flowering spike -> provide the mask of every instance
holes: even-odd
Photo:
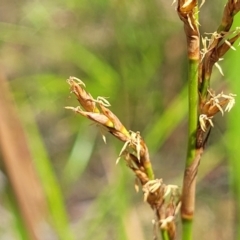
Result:
[[[127,137],[130,137],[129,133],[121,122],[117,117],[116,115],[111,112],[108,108],[103,105],[104,104],[99,103],[99,105],[103,114],[110,119],[114,126],[114,129]]]
[[[83,111],[80,107],[75,107],[77,108],[71,107],[64,107],[67,109],[73,110],[75,112],[80,114],[85,117],[86,117],[95,122],[99,124],[108,128],[110,128],[114,127],[113,123],[104,115],[100,113],[90,112]]]
[[[99,112],[99,111],[96,107],[96,105],[93,98],[92,98],[91,94],[87,93],[81,86],[82,84],[85,88],[85,84],[79,79],[74,77],[70,77],[67,81],[71,88],[71,91],[76,95],[77,99],[82,107],[87,111],[90,112]]]

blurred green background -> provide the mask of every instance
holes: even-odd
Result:
[[[1,78],[8,81],[9,91],[2,89],[6,95],[11,97],[17,117],[21,124],[31,156],[30,162],[37,182],[42,190],[41,197],[44,207],[44,213],[36,222],[38,233],[29,238],[49,240],[56,239],[139,240],[152,239],[153,235],[152,221],[154,214],[147,204],[143,203],[142,193],[136,193],[134,189],[134,177],[123,161],[114,165],[123,144],[107,134],[107,145],[103,142],[98,128],[82,117],[64,109],[65,106],[78,106],[74,96],[70,93],[66,79],[70,76],[76,76],[85,82],[87,89],[94,97],[101,96],[108,97],[112,110],[129,130],[140,131],[148,146],[156,176],[164,179],[165,183],[181,185],[186,151],[187,107],[186,74],[187,70],[185,38],[182,25],[175,10],[176,6],[171,6],[171,1],[102,0],[34,1],[9,1],[3,0],[0,4],[0,59]],[[194,239],[237,239],[238,219],[240,212],[238,208],[240,175],[239,171],[240,145],[239,137],[240,107],[236,98],[236,107],[222,119],[220,113],[214,121],[215,125],[212,131],[199,171],[194,232]],[[23,203],[19,201],[11,180],[15,176],[21,186],[22,176],[26,176],[26,182],[33,181],[30,175],[13,165],[18,175],[10,173],[7,168],[8,160],[5,156],[6,148],[2,143],[0,186],[0,239],[28,239],[29,230],[22,222],[26,221],[20,216]],[[239,72],[240,51],[230,51],[221,64],[224,73],[224,77],[215,69],[212,78],[212,88],[217,92],[235,93],[240,95]],[[215,31],[220,21],[225,1],[207,1],[201,10],[200,20],[202,33]],[[26,189],[23,183],[19,195],[24,189],[34,195],[34,189]],[[19,145],[19,138],[9,145],[10,148]],[[240,25],[239,17],[235,25]],[[31,213],[31,205],[26,207]],[[2,92],[0,100],[4,102]],[[179,218],[178,223],[181,232]]]

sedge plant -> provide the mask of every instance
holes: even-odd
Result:
[[[154,236],[156,240],[159,233],[158,229],[163,240],[173,240],[176,236],[176,215],[181,211],[182,227],[182,240],[192,240],[193,221],[195,208],[195,197],[198,167],[213,125],[213,119],[217,113],[229,112],[235,103],[235,94],[216,93],[210,86],[210,82],[213,68],[215,66],[222,72],[219,62],[225,53],[230,49],[234,49],[233,44],[237,41],[240,36],[240,32],[239,28],[231,29],[235,15],[240,11],[240,0],[228,0],[224,8],[222,19],[217,30],[209,37],[201,36],[199,29],[199,12],[205,1],[200,3],[196,0],[177,0],[177,12],[183,24],[186,37],[188,64],[188,144],[185,165],[182,190],[177,186],[165,184],[162,178],[155,177],[150,158],[147,145],[139,132],[134,132],[126,128],[115,114],[110,109],[110,104],[105,98],[101,97],[93,98],[90,93],[85,90],[85,84],[79,79],[75,77],[71,77],[66,81],[70,86],[71,92],[74,93],[80,105],[76,107],[65,107],[87,118],[100,126],[104,141],[105,141],[104,130],[105,130],[124,143],[119,155],[117,162],[121,158],[125,160],[127,166],[136,176],[135,187],[137,191],[141,188],[143,195],[144,201],[148,203],[153,210],[155,215],[154,224],[156,231],[154,231]]]
[[[212,34],[210,38],[201,36],[199,29],[199,11],[204,3],[203,0],[199,7],[198,1],[179,1],[177,9],[179,17],[183,21],[187,44],[188,66],[188,93],[189,103],[188,126],[188,145],[185,169],[183,182],[181,214],[183,229],[183,235],[182,239],[187,240],[192,239],[192,228],[195,206],[195,199],[196,181],[198,168],[205,145],[213,125],[213,119],[219,111],[223,116],[224,112],[229,112],[235,103],[234,94],[215,93],[210,87],[211,76],[214,65],[222,72],[220,65],[218,63],[229,49],[236,49],[232,46],[240,36],[239,28],[231,29],[234,17],[240,10],[240,1],[232,0],[227,1],[223,13],[222,20],[217,30]]]

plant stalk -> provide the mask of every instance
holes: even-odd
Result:
[[[198,1],[191,0],[193,1],[178,1],[178,13],[180,18],[184,24],[184,28],[186,36],[187,43],[188,57],[188,97],[189,101],[188,108],[189,106],[188,121],[188,140],[187,155],[186,159],[184,176],[183,180],[182,201],[181,211],[182,223],[183,230],[182,233],[182,240],[192,240],[192,222],[194,214],[195,204],[195,196],[196,182],[197,170],[200,159],[201,153],[197,147],[197,139],[198,117],[199,94],[198,91],[199,69],[200,55],[200,40],[198,25]]]

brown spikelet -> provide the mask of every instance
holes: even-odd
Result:
[[[86,85],[81,81],[81,80],[74,77],[70,77],[67,81],[70,86],[72,92],[76,95],[77,99],[82,107],[87,111],[90,112],[99,112],[97,108],[96,109],[96,104],[94,100],[91,95],[92,94],[87,93],[83,87],[81,87]]]

